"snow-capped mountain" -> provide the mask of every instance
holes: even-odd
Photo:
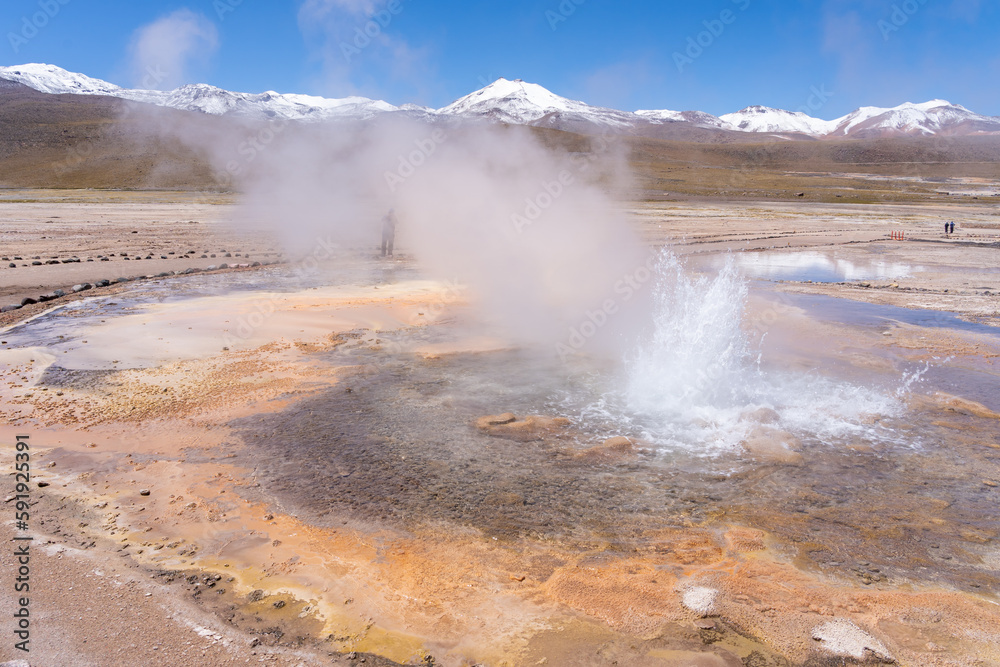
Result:
[[[518,80],[510,81],[501,77],[495,82],[456,101],[436,112],[443,115],[484,117],[511,124],[537,124],[548,116],[557,116],[564,120],[585,120],[608,126],[629,127],[634,123],[635,114],[590,105],[558,96],[539,85]]]
[[[649,110],[640,110],[635,112],[637,116],[649,122],[660,124],[667,122],[685,122],[692,123],[701,127],[713,127],[721,129],[732,129],[720,118],[704,112],[698,111]]]
[[[828,132],[829,136],[864,138],[898,135],[941,135],[992,133],[1000,132],[1000,117],[983,116],[943,100],[933,100],[919,104],[907,103],[891,108],[863,107],[843,117],[831,122],[837,124]]]
[[[590,105],[556,95],[538,84],[501,79],[438,110],[407,104],[398,107],[383,101],[359,97],[333,99],[299,94],[282,94],[272,91],[256,94],[233,92],[204,84],[191,84],[169,91],[128,89],[51,65],[29,64],[0,68],[0,80],[14,81],[44,93],[110,96],[155,105],[215,115],[231,115],[260,119],[278,118],[292,120],[367,119],[386,114],[402,114],[424,118],[459,119],[484,119],[503,123],[557,128],[587,132],[597,127],[650,136],[691,137],[719,131],[811,136],[817,138],[866,138],[890,136],[906,136],[1000,134],[1000,117],[983,116],[940,99],[918,104],[907,103],[893,108],[864,107],[830,122],[804,114],[755,105],[720,117],[697,111],[645,110],[630,112]]]
[[[934,100],[920,104],[906,103],[893,108],[863,107],[840,118],[828,121],[814,118],[802,112],[792,112],[760,106],[754,106],[720,117],[733,129],[749,132],[798,133],[827,138],[873,138],[891,136],[966,135],[988,133],[1000,133],[1000,118],[980,115],[943,100]]]
[[[368,118],[385,112],[396,111],[396,107],[385,102],[361,97],[351,97],[335,99],[295,94],[281,94],[271,91],[259,94],[238,93],[204,84],[191,84],[169,91],[126,89],[101,80],[70,72],[56,66],[41,64],[27,64],[13,67],[0,67],[0,78],[15,81],[44,93],[111,96],[154,105],[218,115],[230,114],[255,118],[277,118],[293,120],[320,120],[332,118]]]
[[[796,132],[816,136],[825,135],[836,127],[836,121],[826,121],[811,117],[802,112],[793,112],[762,106],[751,106],[736,112],[723,115],[719,118],[732,129],[748,132],[783,133]]]

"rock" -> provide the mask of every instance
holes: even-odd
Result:
[[[742,412],[738,420],[745,422],[751,422],[759,424],[775,424],[780,422],[780,416],[778,412],[770,408],[763,407],[755,410]]]
[[[261,263],[259,261],[255,261],[250,264],[251,267],[257,267],[261,266]]]
[[[78,293],[84,291],[90,290],[93,286],[89,283],[84,283],[82,284],[77,284],[72,287],[72,293]]]
[[[16,268],[16,264],[12,262],[7,266],[10,268]]]
[[[218,269],[219,267],[215,265],[210,265],[203,270],[208,271],[213,271]]]
[[[602,444],[590,448],[576,454],[576,458],[582,459],[594,463],[616,463],[633,458],[639,452],[634,440],[624,436],[616,436],[605,440]]]
[[[40,261],[33,261],[31,262],[32,266],[37,266],[42,265],[42,262]]]
[[[704,616],[712,614],[715,607],[715,601],[718,594],[717,590],[705,587],[695,586],[684,591],[682,598],[682,604],[689,609]]]
[[[799,193],[795,193],[795,196],[800,197],[804,197],[806,193],[802,192],[797,192]]]
[[[125,283],[130,281],[130,278],[124,277],[119,277],[113,282],[120,283]]]
[[[221,263],[218,268],[221,269],[226,269],[230,268],[228,264],[226,263]]]
[[[148,489],[141,489],[139,493],[140,493],[141,496],[149,496],[152,492]]]
[[[799,444],[796,438],[789,432],[767,425],[759,425],[749,429],[745,438],[740,444],[747,451],[755,457],[763,459],[793,464],[802,462],[802,455],[798,452]]]
[[[22,308],[22,305],[18,304],[5,305],[7,306],[0,307],[0,313],[8,312],[20,309]]]
[[[824,649],[837,655],[848,656],[860,660],[864,659],[866,650],[873,652],[878,657],[889,660],[894,660],[884,644],[860,628],[849,619],[837,618],[815,628],[812,633],[812,638],[821,642]]]
[[[163,272],[156,274],[156,277],[167,277],[171,275],[170,272]]]
[[[58,297],[53,293],[49,293],[47,294],[43,294],[38,297],[38,302],[47,302],[55,299]]]
[[[491,435],[509,438],[522,441],[540,440],[543,436],[556,430],[570,425],[570,421],[565,418],[552,418],[541,416],[529,416],[519,421],[508,421],[512,414],[506,413],[498,416],[481,418],[476,421],[476,426]],[[490,425],[490,420],[502,422]]]
[[[66,294],[63,290],[59,289],[58,289],[53,292],[56,298],[60,298],[66,295]]]
[[[487,429],[488,427],[512,423],[518,418],[512,413],[508,412],[500,415],[492,416],[487,416],[479,418],[476,423],[477,428]]]
[[[105,262],[110,261],[110,258],[106,257],[102,257],[104,258],[100,258],[100,261]]]
[[[22,299],[21,303],[21,307],[34,304],[38,303],[39,302],[35,299],[28,297]]]

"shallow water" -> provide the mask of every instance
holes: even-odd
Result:
[[[1000,336],[1000,328],[984,324],[964,320],[956,313],[945,311],[906,308],[895,306],[863,302],[822,295],[789,294],[785,297],[794,305],[805,309],[812,316],[818,319],[864,327],[884,328],[893,322],[900,322],[922,327],[943,328],[995,336]]]
[[[748,294],[737,273],[688,280],[683,269],[662,287],[662,318],[629,348],[631,365],[584,357],[563,365],[553,354],[517,349],[426,358],[413,352],[421,346],[464,339],[461,310],[439,325],[381,330],[374,345],[368,332],[358,331],[358,342],[312,353],[315,365],[361,369],[287,409],[233,422],[246,447],[233,462],[253,471],[268,501],[314,523],[474,531],[502,540],[530,538],[580,549],[601,548],[626,551],[650,545],[663,527],[743,523],[767,530],[788,546],[802,565],[871,583],[942,582],[968,591],[996,590],[999,570],[993,541],[1000,532],[996,489],[982,482],[1000,478],[1000,445],[996,421],[927,407],[913,408],[905,399],[907,367],[876,372],[841,368],[818,355],[807,372],[740,332],[739,315]],[[117,320],[163,303],[182,304],[227,295],[302,289],[298,276],[269,272],[258,275],[235,273],[132,285],[124,293],[69,305],[6,332],[7,348],[44,348],[62,362],[82,346],[81,328],[93,337]],[[795,302],[810,316],[865,329],[908,315],[862,303],[804,297]],[[573,425],[524,438],[491,435],[473,426],[477,417],[504,412],[568,417]],[[757,424],[743,414],[763,407],[774,411],[778,420],[769,425],[791,435],[796,456],[783,460],[751,455],[739,444]],[[992,374],[943,365],[928,371],[910,391],[954,390],[989,384]],[[413,277],[412,269],[394,270],[361,258],[336,275],[313,279],[360,285]],[[608,437],[628,435],[639,441],[639,452],[615,458],[580,456]],[[42,380],[55,386],[96,381],[56,369]],[[920,312],[937,326],[973,332],[944,315]],[[697,374],[717,361],[719,372]]]
[[[874,259],[866,262],[838,258],[835,252],[828,253],[813,251],[789,250],[785,251],[755,252],[740,253],[734,257],[739,271],[748,277],[771,281],[794,281],[824,283],[863,280],[882,280],[903,278],[925,270],[920,266]],[[721,269],[726,260],[718,255],[704,264],[716,270]]]

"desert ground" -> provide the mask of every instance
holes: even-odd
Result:
[[[634,431],[560,407],[535,386],[545,370],[502,339],[458,326],[473,308],[464,290],[426,276],[401,241],[396,258],[380,259],[375,248],[348,248],[322,260],[285,252],[278,239],[238,228],[231,196],[200,193],[9,190],[0,195],[0,307],[62,290],[66,295],[0,313],[0,448],[12,463],[18,435],[30,440],[31,653],[0,643],[0,661],[21,658],[35,665],[345,664],[754,666],[867,664],[1000,665],[1000,523],[1000,382],[1000,209],[992,200],[938,196],[898,203],[688,198],[677,193],[621,203],[621,210],[651,249],[671,248],[692,275],[714,275],[728,260],[749,280],[746,326],[762,332],[765,360],[873,404],[838,425],[832,441],[784,427],[766,410],[739,416],[741,445],[711,457],[665,454]],[[3,540],[14,543],[14,478],[7,481]],[[5,582],[17,566],[9,548],[0,557]],[[0,593],[5,610],[16,607],[11,584]]]

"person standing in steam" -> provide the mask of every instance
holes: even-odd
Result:
[[[397,221],[393,208],[391,209],[382,220],[382,231],[381,254],[384,257],[393,257],[393,252],[394,240]]]

